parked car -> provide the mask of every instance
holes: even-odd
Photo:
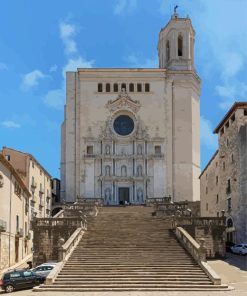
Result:
[[[233,253],[243,255],[247,255],[247,244],[238,244],[232,247],[231,248],[231,249]]]
[[[0,281],[0,285],[1,289],[8,293],[12,292],[15,290],[17,290],[29,288],[33,288],[33,287],[41,284],[45,282],[45,277],[37,274],[29,270],[14,270],[6,273],[5,273]]]
[[[225,247],[226,245],[226,252],[232,252],[231,247],[235,246],[235,243],[231,242],[232,241],[227,241]]]
[[[56,265],[56,263],[44,263],[32,269],[30,270],[34,272],[35,272],[35,273],[46,277]]]

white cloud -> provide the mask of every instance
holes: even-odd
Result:
[[[5,120],[7,121],[3,121],[2,124],[4,127],[12,129],[19,128],[21,127],[21,125],[11,120]]]
[[[6,64],[4,63],[0,63],[0,70],[8,70],[8,68]]]
[[[92,60],[88,61],[83,58],[80,56],[76,57],[78,58],[73,58],[69,59],[67,63],[63,68],[63,76],[65,77],[66,72],[69,71],[77,71],[77,68],[92,68],[94,63],[94,61]]]
[[[25,74],[22,80],[22,84],[21,86],[23,90],[28,90],[37,85],[38,85],[39,81],[39,80],[43,79],[47,77],[48,76],[44,74],[39,70],[35,70],[29,73]]]
[[[64,105],[65,97],[66,93],[64,88],[60,88],[62,89],[56,89],[48,91],[49,92],[45,95],[43,100],[45,104],[49,107],[50,107],[54,108],[58,110],[62,110]]]
[[[77,71],[77,68],[92,68],[94,61],[92,60],[87,60],[80,55],[77,50],[77,45],[74,39],[78,30],[74,25],[67,22],[61,22],[59,26],[60,30],[60,36],[65,48],[65,52],[67,56],[67,62],[62,68],[62,79],[60,88],[53,89],[47,92],[42,101],[49,107],[54,108],[58,110],[62,110],[65,102],[66,90],[65,88],[66,74],[67,71]],[[52,66],[49,70],[51,71]]]
[[[131,66],[129,67],[140,68],[157,68],[158,66],[158,57],[150,58],[143,59],[139,57],[138,58],[136,54],[132,54],[125,58],[126,62]]]
[[[132,12],[136,10],[137,6],[137,0],[117,0],[115,5],[114,8],[114,14],[117,15],[128,12]]]
[[[202,116],[201,117],[200,126],[201,132],[200,130],[201,145],[202,145],[208,148],[208,149],[215,150],[217,149],[217,135],[215,134],[213,134],[213,130],[211,122]]]
[[[77,30],[76,26],[68,23],[62,22],[61,22],[59,27],[60,29],[60,37],[62,40],[64,44],[65,48],[65,53],[68,54],[77,53],[77,45],[73,38],[75,37]]]
[[[49,72],[56,72],[58,68],[59,67],[55,64],[51,66],[49,70]]]

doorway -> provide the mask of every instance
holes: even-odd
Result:
[[[124,205],[126,201],[127,202],[129,203],[129,188],[123,187],[124,188],[119,188],[118,193],[119,199],[119,203],[120,205]]]

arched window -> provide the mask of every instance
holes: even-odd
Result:
[[[118,92],[118,84],[116,83],[114,83],[114,92]]]
[[[103,87],[102,83],[98,83],[98,92],[102,92],[103,91]]]
[[[124,164],[121,168],[121,175],[122,177],[126,177],[127,175],[127,168]]]
[[[121,90],[123,90],[123,88],[126,92],[126,83],[122,83],[121,86]]]
[[[178,56],[183,56],[183,38],[180,34],[178,37]]]
[[[169,39],[166,43],[166,61],[168,62],[170,59],[170,46]]]
[[[135,84],[131,83],[129,85],[129,92],[134,92],[134,85]]]
[[[107,83],[106,86],[106,92],[110,92],[110,83]]]

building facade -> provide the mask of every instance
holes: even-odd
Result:
[[[221,215],[221,211],[225,211],[227,231],[227,239],[232,242],[239,243],[247,241],[247,220],[246,216],[247,210],[247,102],[239,102],[234,104],[213,132],[218,134],[218,149],[203,171],[200,177],[201,205],[201,216],[217,216]]]
[[[15,150],[7,147],[3,147],[2,152],[4,156],[10,163],[15,169],[22,179],[25,185],[31,193],[30,206],[30,212],[31,218],[34,217],[42,218],[43,217],[50,217],[51,213],[51,204],[52,200],[51,185],[51,176],[31,154]]]
[[[75,72],[67,72],[66,77],[66,95],[65,116],[62,128],[61,183],[61,198],[69,202],[75,201],[77,197],[84,197],[88,198],[99,197],[103,198],[106,204],[119,204],[127,202],[138,204],[144,203],[147,198],[171,196],[173,201],[187,200],[191,201],[200,199],[200,187],[198,178],[200,174],[200,128],[199,124],[200,116],[200,80],[196,73],[194,66],[194,43],[195,33],[189,18],[181,18],[174,14],[168,24],[160,30],[158,45],[159,69],[79,69]]]
[[[29,237],[30,226],[29,203],[31,195],[23,181],[10,163],[6,159],[0,152],[0,200],[1,204],[0,209],[0,269],[6,268],[25,258],[31,251],[32,244]]]

